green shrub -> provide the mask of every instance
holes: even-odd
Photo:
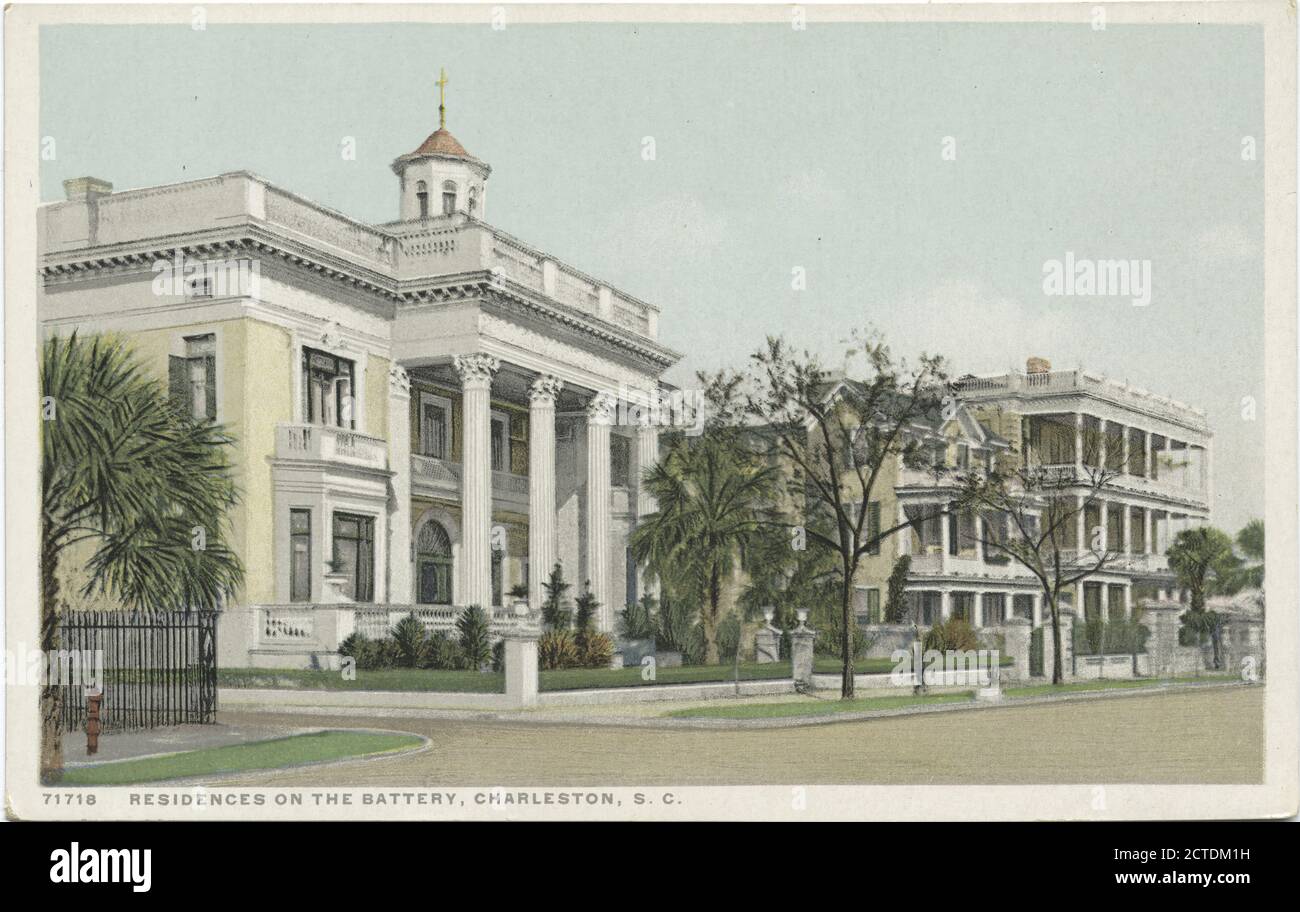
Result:
[[[395,641],[390,637],[375,641],[375,668],[390,668],[399,666],[401,662],[401,654]]]
[[[340,656],[350,657],[354,660],[356,669],[361,670],[369,670],[379,667],[380,650],[377,642],[358,632],[354,632],[346,638],[339,646],[337,651]]]
[[[441,670],[450,670],[464,667],[462,652],[459,643],[445,632],[439,631],[430,636],[428,642],[428,656],[423,667]]]
[[[887,598],[884,610],[886,623],[896,624],[908,621],[908,606],[906,598],[905,588],[911,565],[911,555],[902,555],[895,561],[887,583]],[[904,534],[911,534],[905,530]]]
[[[571,611],[568,605],[566,593],[572,587],[564,579],[561,565],[557,562],[551,571],[547,582],[541,583],[544,595],[541,610],[543,623],[548,630],[568,630],[571,619]]]
[[[575,667],[579,664],[578,652],[571,633],[566,630],[549,630],[542,634],[538,643],[539,664],[542,669],[547,670]]]
[[[1145,652],[1149,631],[1135,619],[1120,618],[1103,622],[1099,617],[1083,622],[1076,621],[1073,627],[1074,652],[1081,655],[1100,655],[1103,648],[1106,655],[1119,655]]]
[[[588,586],[575,601],[574,629],[575,635],[574,639],[580,658],[585,655],[591,638],[594,633],[594,621],[600,604]]]
[[[978,650],[980,646],[978,636],[970,623],[963,618],[953,615],[942,623],[934,626],[927,632],[924,641],[924,650],[934,649],[941,652]]]
[[[390,638],[394,645],[397,664],[403,667],[423,667],[429,651],[428,637],[421,621],[412,614],[404,618],[390,629]]]
[[[655,611],[657,600],[651,595],[647,594],[642,597],[639,602],[628,604],[620,614],[620,631],[622,636],[627,639],[652,639],[656,637],[656,626]]]
[[[699,652],[702,656],[703,634],[697,622],[697,611],[688,603],[684,601],[665,597],[661,602],[657,617],[655,636],[657,649],[679,652],[685,656],[690,655],[698,640],[700,647]]]
[[[836,621],[816,625],[817,636],[814,642],[814,652],[823,656],[838,658],[842,656],[842,647],[843,639],[841,625]],[[861,658],[870,644],[869,638],[853,618],[850,622],[850,651],[853,659]]]
[[[594,668],[610,668],[614,653],[614,645],[612,640],[607,634],[595,632],[589,635],[586,640],[585,647],[579,654],[578,661],[583,667]]]
[[[462,611],[456,622],[462,666],[471,670],[480,670],[491,661],[491,644],[489,622],[486,614],[480,606],[472,605]]]

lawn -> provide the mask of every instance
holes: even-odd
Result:
[[[829,715],[843,713],[893,709],[925,705],[970,702],[975,694],[970,691],[919,696],[907,695],[883,697],[861,698],[846,701],[835,699],[813,699],[797,702],[718,705],[676,710],[664,715],[674,718],[755,719]]]
[[[357,731],[327,731],[322,732],[186,752],[164,756],[66,769],[61,784],[79,786],[112,786],[258,770],[277,769],[300,764],[367,756],[412,748],[422,744],[418,736]]]
[[[855,674],[887,674],[892,672],[899,663],[895,662],[892,658],[885,657],[881,658],[861,658],[856,660],[854,664]],[[838,658],[823,656],[817,656],[814,660],[814,672],[818,674],[840,674],[842,669],[842,661]],[[999,663],[1001,667],[1005,667],[1015,665],[1013,657],[1002,655]]]
[[[1028,697],[1115,689],[1154,688],[1173,683],[1220,683],[1226,681],[1237,680],[1236,676],[1223,674],[1167,678],[1107,679],[1085,681],[1059,685],[1046,684],[1007,688],[1003,693],[1008,697]]]
[[[233,688],[251,688],[500,693],[504,691],[504,675],[499,673],[402,668],[396,669],[358,670],[354,680],[345,680],[340,672],[319,670],[280,670],[243,668],[218,670],[218,686]],[[644,680],[640,667],[616,669],[565,669],[538,672],[540,691],[553,691],[732,681],[735,671],[732,665],[659,667],[653,680]],[[792,669],[788,663],[746,664],[739,665],[740,680],[790,679]]]

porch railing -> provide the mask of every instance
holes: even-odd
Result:
[[[429,632],[455,633],[457,621],[464,610],[464,606],[391,604],[330,604],[297,603],[255,606],[255,648],[292,650],[299,649],[332,651],[354,631],[372,639],[387,638],[392,627],[408,616],[414,615]],[[490,631],[495,636],[500,636],[517,624],[518,619],[509,608],[494,608],[490,613]]]

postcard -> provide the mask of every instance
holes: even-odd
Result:
[[[5,9],[6,814],[21,820],[1117,820],[1287,817],[1297,811],[1296,34],[1290,3],[1017,5],[11,5]]]

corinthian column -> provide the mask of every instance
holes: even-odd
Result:
[[[609,566],[610,513],[611,505],[610,482],[611,475],[610,454],[610,432],[615,404],[614,398],[609,393],[598,393],[587,406],[587,548],[588,579],[592,591],[600,603],[597,624],[602,632],[612,632],[614,609],[610,602]]]
[[[530,386],[529,448],[529,604],[532,611],[538,611],[544,599],[543,582],[547,580],[556,560],[557,521],[555,495],[555,402],[563,384],[557,377],[542,374]]]
[[[391,478],[393,504],[388,533],[388,582],[386,602],[402,604],[414,602],[412,583],[410,495],[411,451],[410,439],[409,394],[410,379],[403,367],[394,365],[389,372],[388,429],[389,469],[393,474]]]
[[[492,377],[499,367],[499,361],[488,355],[482,353],[456,357],[454,363],[462,381],[462,540],[461,555],[463,600],[466,605],[478,605],[490,612],[492,603],[490,536],[492,493],[490,434],[490,393]]]

